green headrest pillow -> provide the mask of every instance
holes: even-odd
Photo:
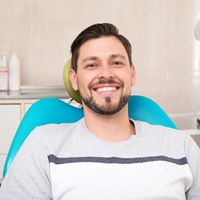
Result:
[[[73,90],[73,89],[70,82],[69,75],[71,68],[71,59],[69,59],[66,63],[64,67],[63,75],[64,85],[70,97],[74,100],[79,103],[82,103],[80,95],[78,91]]]

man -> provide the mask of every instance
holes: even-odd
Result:
[[[105,23],[92,25],[79,34],[72,44],[71,48],[72,56],[72,69],[70,73],[70,78],[73,89],[80,91],[85,118],[73,124],[49,125],[36,128],[29,136],[16,156],[3,182],[0,194],[1,199],[27,199],[51,199],[88,200],[92,199],[99,200],[114,200],[118,199],[127,200],[139,199],[146,200],[185,200],[200,200],[200,150],[190,136],[169,128],[158,126],[153,126],[146,123],[132,120],[128,118],[128,107],[127,103],[131,93],[131,88],[135,82],[135,71],[131,57],[131,45],[125,37],[119,34],[115,26]]]

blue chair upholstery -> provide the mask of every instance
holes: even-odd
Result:
[[[135,95],[133,97],[132,95],[129,101],[129,107],[128,111],[129,113],[129,117],[135,120],[138,120],[148,122],[149,124],[156,125],[160,125],[176,129],[178,129],[177,127],[171,119],[161,107],[154,101],[149,98],[143,96]]]
[[[59,124],[60,123],[72,123],[77,121],[83,117],[83,112],[82,108],[78,108],[71,105],[61,100],[54,98],[43,98],[34,103],[29,109],[22,120],[15,135],[8,153],[6,161],[4,166],[3,177],[6,175],[7,171],[15,156],[24,141],[30,133],[36,126],[40,126],[46,124],[55,123]],[[135,120],[145,121],[151,124],[157,125],[161,125],[177,129],[176,125],[172,121],[159,105],[150,99],[146,97],[142,96],[131,96],[129,103],[129,117]]]

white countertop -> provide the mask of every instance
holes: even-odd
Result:
[[[64,87],[55,86],[47,87],[29,86],[22,86],[20,91],[6,91],[0,92],[0,100],[18,99],[38,99],[46,97],[53,97],[61,99],[66,99],[70,98],[67,92]]]

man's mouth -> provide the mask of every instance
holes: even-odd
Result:
[[[106,92],[111,92],[115,91],[120,87],[113,87],[115,86],[110,87],[112,86],[108,86],[106,87],[99,87],[94,89],[95,91],[99,93]]]

